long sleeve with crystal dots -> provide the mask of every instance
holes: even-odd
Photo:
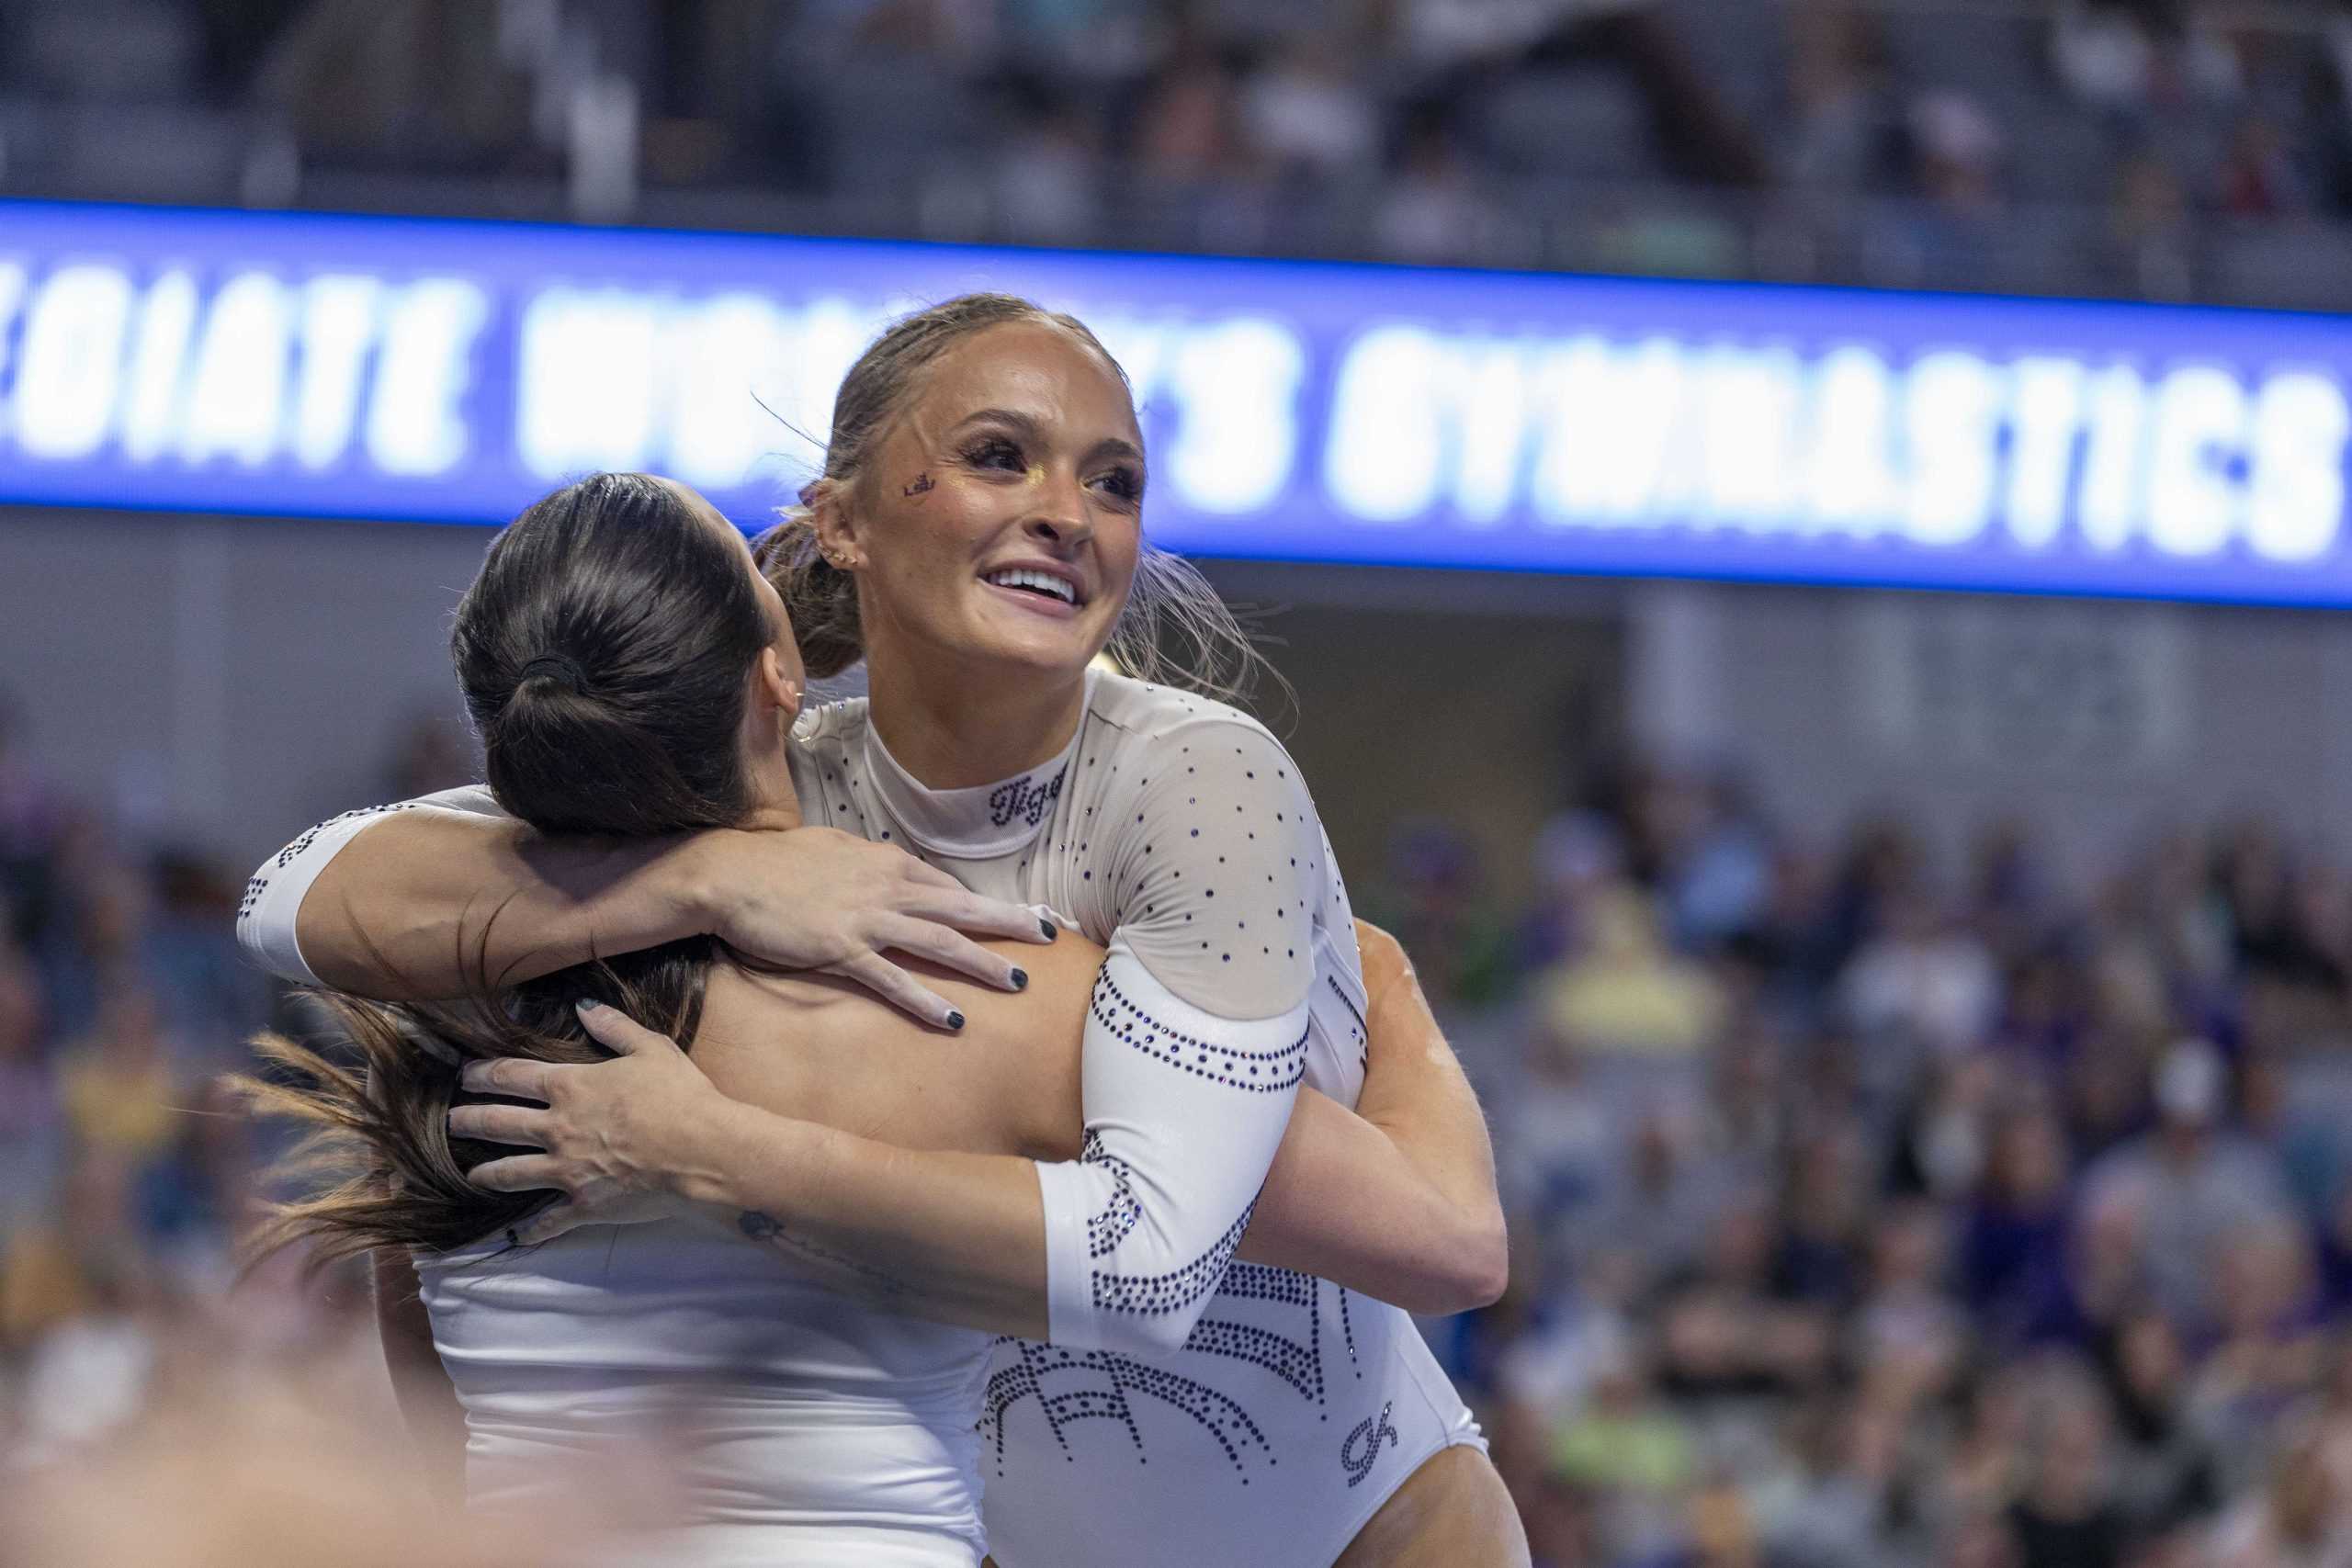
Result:
[[[1080,827],[1081,878],[1107,878],[1117,919],[1085,1027],[1081,1074],[1087,1129],[1080,1159],[1039,1167],[1046,1212],[1050,1337],[1062,1346],[1160,1352],[1182,1346],[1226,1272],[1287,1122],[1303,1073],[1326,849],[1311,801],[1289,756],[1261,726],[1216,707],[1204,716],[1115,752],[1136,782],[1108,795],[1121,808],[1114,820]]]
[[[389,813],[427,807],[478,816],[505,817],[485,785],[465,785],[407,801],[346,812],[311,828],[264,862],[248,881],[237,915],[236,932],[241,946],[255,964],[284,980],[312,986],[320,983],[301,953],[297,938],[297,919],[305,895],[327,865],[358,834]]]

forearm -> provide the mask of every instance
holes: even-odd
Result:
[[[1473,1088],[1430,1008],[1408,964],[1374,1000],[1370,1020],[1366,1075],[1354,1114],[1386,1135],[1401,1156],[1464,1219],[1500,1238],[1503,1222],[1489,1128]]]
[[[376,1252],[371,1259],[376,1313],[381,1343],[396,1401],[423,1462],[427,1485],[436,1499],[462,1503],[465,1495],[466,1419],[452,1382],[434,1346],[429,1317],[422,1302],[413,1265],[405,1254],[388,1249]]]
[[[1487,1304],[1501,1293],[1508,1275],[1508,1245],[1485,1118],[1400,950],[1384,932],[1363,929],[1367,976],[1378,979],[1370,1010],[1367,1077],[1354,1113],[1319,1095],[1303,1095],[1285,1134],[1241,1251],[1243,1258],[1310,1271],[1413,1311],[1438,1314]]]
[[[1302,1092],[1238,1254],[1243,1259],[1310,1273],[1411,1312],[1439,1315],[1486,1303],[1491,1266],[1475,1245],[1464,1247],[1465,1220],[1460,1206],[1416,1166],[1388,1134],[1321,1094]]]
[[[672,1177],[681,1196],[724,1210],[742,1231],[834,1290],[894,1313],[1032,1339],[1047,1337],[1046,1244],[1038,1178],[1032,1161],[1015,1156],[908,1150],[729,1100],[709,1123],[694,1159]]]
[[[622,841],[546,838],[512,820],[415,809],[384,818],[352,839],[318,874],[301,900],[295,928],[302,956],[322,982],[341,989],[390,1000],[445,998],[491,986],[518,983],[588,959],[661,944],[704,930],[696,875],[701,840],[692,837]]]

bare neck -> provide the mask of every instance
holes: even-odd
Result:
[[[800,827],[804,822],[790,765],[788,725],[779,721],[747,742],[743,761],[751,792],[751,809],[743,826],[748,829],[782,830]]]
[[[869,719],[887,750],[917,782],[931,789],[966,788],[1012,778],[1052,759],[1069,742],[1084,712],[1086,685],[1082,670],[1069,677],[967,669],[940,680],[933,671],[919,682],[905,660],[869,660]]]

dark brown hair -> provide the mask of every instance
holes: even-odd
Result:
[[[458,610],[450,644],[460,688],[482,744],[489,784],[503,807],[538,830],[644,837],[741,821],[752,801],[738,743],[754,665],[773,629],[741,558],[671,486],[641,474],[596,474],[547,496],[499,534]],[[610,1055],[578,1025],[572,1004],[582,997],[606,1002],[690,1047],[716,943],[704,936],[560,971],[512,987],[499,987],[475,957],[478,998],[469,1006],[389,1005],[327,991],[313,992],[334,1021],[325,1043],[266,1034],[255,1045],[274,1074],[238,1084],[249,1105],[307,1124],[311,1134],[281,1168],[328,1186],[277,1206],[254,1241],[262,1251],[307,1238],[320,1262],[388,1245],[445,1250],[498,1232],[541,1205],[547,1194],[487,1192],[466,1179],[473,1166],[514,1151],[447,1134],[462,1061],[500,1056],[582,1064]]]

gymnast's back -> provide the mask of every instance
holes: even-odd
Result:
[[[579,1487],[581,1456],[650,1457],[678,1489],[673,1512],[687,1523],[653,1560],[701,1568],[856,1562],[884,1568],[971,1568],[984,1551],[977,1429],[993,1336],[887,1313],[823,1283],[720,1211],[697,1209],[648,1224],[582,1226],[539,1247],[512,1247],[503,1236],[413,1258],[435,1345],[467,1416],[467,1493],[482,1508],[526,1508]],[[903,1145],[1050,1156],[1075,1154],[1080,1120],[1075,1025],[1101,952],[1074,936],[1047,948],[1022,947],[1033,985],[1017,1000],[946,974],[925,977],[971,1018],[953,1042],[917,1028],[848,985],[821,976],[751,974],[722,961],[712,967],[692,1057],[723,1091],[741,1100],[846,1129],[885,1128]]]

